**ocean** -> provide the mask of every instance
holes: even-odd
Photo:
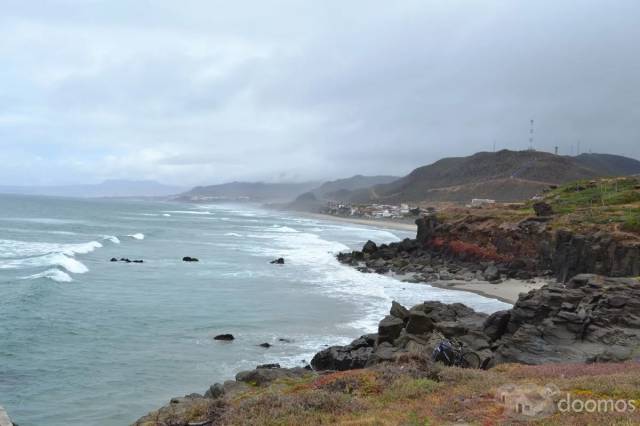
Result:
[[[217,204],[205,205],[123,200],[92,200],[0,195],[0,403],[20,426],[125,425],[168,402],[171,397],[205,390],[213,383],[232,378],[237,372],[262,363],[280,362],[283,366],[301,366],[326,345],[344,344],[365,333],[376,332],[378,321],[388,312],[392,299],[409,306],[427,300],[464,303],[485,313],[507,308],[511,305],[473,294],[398,281],[389,277],[361,273],[336,261],[337,252],[359,248],[368,238],[379,243],[399,240],[414,234],[299,216],[246,204]],[[231,333],[237,338],[232,342],[213,341],[213,335]],[[144,263],[109,262],[111,258],[143,259]],[[284,256],[286,265],[271,265],[271,259]],[[200,262],[182,262],[184,255],[199,258]],[[264,342],[274,345],[266,350],[258,345]]]

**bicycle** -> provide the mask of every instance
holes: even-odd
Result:
[[[435,362],[441,362],[449,366],[457,366],[463,368],[471,368],[478,369],[481,365],[481,360],[478,354],[472,351],[465,350],[461,342],[454,342],[444,339],[437,345],[432,354],[432,360]]]

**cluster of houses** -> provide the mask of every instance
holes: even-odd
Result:
[[[348,204],[337,202],[328,202],[324,209],[323,213],[338,216],[348,216],[375,219],[395,219],[407,217],[418,216],[424,212],[418,207],[411,207],[407,204],[392,205],[386,204]]]

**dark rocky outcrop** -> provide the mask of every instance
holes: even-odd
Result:
[[[463,304],[443,304],[439,302],[425,302],[407,310],[394,303],[389,316],[380,321],[378,334],[364,336],[345,346],[335,346],[317,353],[310,364],[317,370],[343,370],[366,367],[379,362],[392,360],[403,353],[430,354],[437,343],[443,339],[455,339],[480,355],[481,359],[492,365],[508,362],[539,364],[554,362],[596,362],[640,359],[640,280],[628,278],[611,278],[583,273],[571,279],[566,286],[560,283],[550,284],[522,295],[512,309],[488,315],[476,312]]]
[[[284,258],[281,257],[271,261],[270,263],[273,264],[277,264],[281,265],[286,263],[285,262]]]
[[[316,354],[311,361],[311,366],[317,370],[346,370],[360,368],[364,367],[372,354],[378,336],[374,334],[372,335],[365,335],[355,340],[351,344],[344,346],[332,346]]]
[[[181,259],[185,262],[199,262],[199,259],[194,257],[186,256]]]
[[[589,274],[582,274],[574,277],[564,286],[560,284],[549,285],[521,296],[511,311],[505,332],[496,343],[496,362],[518,362],[532,364],[555,362],[590,362],[626,360],[640,357],[640,281],[630,278],[612,278]]]
[[[214,340],[225,341],[232,341],[236,338],[231,334],[219,334],[221,335],[216,335],[214,338]]]
[[[599,232],[588,235],[582,235],[563,230],[559,230],[556,234],[552,267],[558,280],[563,282],[580,273],[592,273],[609,276],[619,277],[640,275],[640,242],[636,239],[627,240],[621,235]]]

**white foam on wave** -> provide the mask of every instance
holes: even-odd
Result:
[[[230,232],[223,234],[226,236],[238,237],[242,237],[242,235],[234,232]]]
[[[140,233],[136,233],[134,234],[126,235],[129,237],[138,240],[144,240],[145,236],[144,234]]]
[[[88,268],[84,264],[70,256],[63,253],[53,253],[36,257],[32,257],[20,259],[13,259],[1,262],[0,263],[0,269],[23,269],[43,267],[58,266],[63,268],[71,273],[82,274],[88,272]]]
[[[73,280],[70,275],[58,269],[50,269],[43,272],[20,278],[26,280],[32,280],[36,279],[43,278],[49,279],[58,282],[72,282]]]
[[[0,240],[0,258],[13,258],[37,256],[54,253],[63,253],[72,256],[76,254],[85,254],[93,251],[98,248],[102,247],[102,244],[96,241],[92,241],[87,243],[73,244],[50,243],[40,242],[31,242],[12,240]]]
[[[435,288],[428,285],[402,282],[392,277],[375,274],[364,274],[351,267],[340,264],[334,256],[341,251],[349,251],[348,247],[340,242],[326,240],[313,233],[305,232],[280,232],[274,233],[272,229],[267,229],[265,233],[270,236],[268,244],[262,242],[249,248],[254,254],[268,258],[283,257],[292,268],[301,267],[308,272],[298,278],[302,285],[307,284],[310,291],[315,291],[353,303],[358,309],[357,319],[344,325],[345,332],[352,336],[354,329],[361,333],[375,331],[379,320],[386,314],[393,299],[409,307],[427,300],[438,300],[444,303],[463,303],[481,312],[491,313],[498,310],[510,308],[511,305],[471,293]]]
[[[117,236],[105,235],[103,236],[104,240],[107,240],[115,244],[119,244],[121,243],[120,239]]]
[[[167,217],[171,217],[171,214],[167,213],[163,213],[162,216]]]

